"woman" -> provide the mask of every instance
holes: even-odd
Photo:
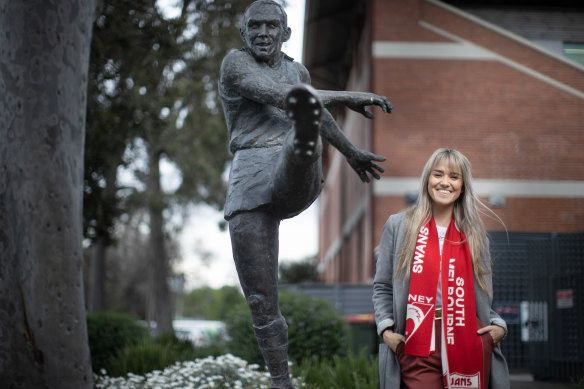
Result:
[[[383,338],[379,353],[381,388],[418,388],[422,389],[441,388],[509,388],[509,376],[506,361],[497,345],[506,334],[506,323],[491,309],[492,295],[491,263],[486,233],[478,208],[483,205],[473,191],[470,164],[464,155],[453,149],[438,149],[431,155],[422,172],[420,194],[415,205],[406,211],[390,216],[384,227],[377,263],[373,299],[378,334]]]

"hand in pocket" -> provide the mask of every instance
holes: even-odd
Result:
[[[397,346],[401,343],[405,343],[405,337],[399,333],[395,333],[391,330],[387,330],[383,332],[383,339],[385,343],[389,346],[391,350],[395,353],[397,352]]]

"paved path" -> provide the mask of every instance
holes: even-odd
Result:
[[[577,388],[573,384],[564,382],[560,382],[540,381],[534,380],[532,375],[528,374],[511,374],[511,389],[573,389]]]

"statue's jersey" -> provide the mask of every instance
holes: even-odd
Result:
[[[232,154],[239,150],[253,148],[261,148],[281,146],[285,135],[291,128],[292,124],[283,110],[270,105],[258,103],[242,96],[228,94],[220,81],[218,88],[222,103],[229,134],[229,148]],[[274,70],[267,67],[262,69],[264,77],[272,77],[278,83],[293,85],[301,82],[299,73],[291,58],[284,54],[282,62],[279,68]]]
[[[259,103],[238,94],[236,86],[228,84],[229,74],[222,74],[218,89],[222,102],[229,134],[229,149],[234,156],[231,164],[225,209],[225,219],[229,220],[239,212],[261,209],[270,212],[274,211],[276,194],[281,188],[274,185],[274,174],[285,154],[283,149],[291,146],[290,136],[293,129],[292,123],[283,110],[268,104]],[[301,75],[302,66],[284,54],[280,66],[274,69],[259,63],[244,49],[229,53],[225,60],[230,70],[271,79],[276,87],[284,87],[302,82]],[[306,203],[306,207],[316,198],[322,187],[322,171],[319,157],[303,174],[303,182],[311,183],[305,194],[310,198]],[[280,218],[288,218],[297,214],[303,209],[297,209],[292,213],[279,213]],[[236,69],[231,68],[232,64],[237,64]],[[258,96],[262,96],[262,91],[258,90]]]

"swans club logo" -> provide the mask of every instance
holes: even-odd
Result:
[[[405,333],[406,343],[412,335],[419,329],[421,325],[424,320],[432,310],[434,306],[433,304],[424,303],[418,302],[409,302],[407,308],[406,329]]]
[[[452,389],[479,389],[479,373],[472,375],[467,375],[455,373],[451,373],[448,378],[447,382],[448,382],[447,388]]]

